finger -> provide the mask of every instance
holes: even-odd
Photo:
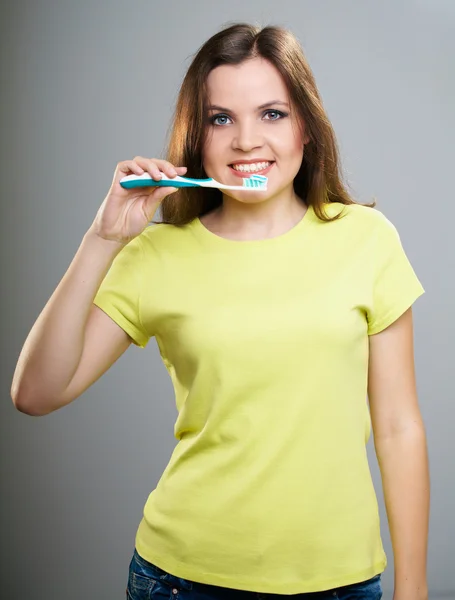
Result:
[[[143,169],[143,172],[148,172],[153,179],[159,181],[162,177],[162,172],[159,167],[157,163],[160,162],[155,159],[150,159],[140,156],[136,156],[133,162],[141,168]]]
[[[173,164],[166,160],[160,159],[153,159],[153,160],[162,172],[169,177],[174,178],[177,174],[177,173],[176,169]]]
[[[127,161],[122,161],[117,164],[117,168],[116,170],[119,175],[122,175],[132,173],[140,175],[143,174],[144,171],[140,165],[133,160],[125,160]]]
[[[162,189],[166,190],[165,194],[164,194],[163,198],[174,193],[178,191],[179,188],[173,187],[163,187]]]
[[[158,181],[162,179],[162,172],[157,165],[153,162],[148,162],[147,167],[144,169],[151,175],[153,179]]]
[[[177,189],[179,188],[172,187],[162,186],[164,187],[160,187],[156,188],[150,196],[150,201],[154,203],[158,201],[160,202],[167,196],[179,190]]]

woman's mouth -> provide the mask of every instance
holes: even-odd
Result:
[[[238,163],[229,165],[230,170],[235,176],[243,178],[251,176],[253,174],[258,174],[263,175],[267,174],[275,163],[275,161],[262,161],[264,162],[252,163]]]

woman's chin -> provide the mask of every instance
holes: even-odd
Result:
[[[267,200],[272,196],[269,190],[265,191],[252,189],[252,190],[246,189],[245,191],[241,190],[222,190],[224,195],[246,204],[258,203]]]

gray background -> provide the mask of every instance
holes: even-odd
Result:
[[[172,426],[177,415],[171,383],[153,338],[144,352],[132,346],[104,377],[72,404],[42,419],[16,412],[9,394],[14,367],[26,335],[67,268],[110,185],[117,162],[138,155],[161,156],[179,84],[193,54],[204,41],[224,25],[238,20],[289,26],[302,42],[339,140],[344,168],[356,198],[363,203],[376,196],[378,207],[397,226],[406,251],[427,292],[414,306],[417,381],[421,408],[426,423],[431,462],[432,504],[429,555],[430,598],[454,598],[455,507],[454,446],[453,320],[455,259],[453,178],[455,118],[455,2],[451,0],[404,1],[326,0],[197,2],[89,2],[16,0],[1,9],[1,248],[2,284],[1,439],[1,597],[10,600],[123,599],[136,530],[146,498],[155,486],[175,446]],[[393,562],[378,468],[370,439],[369,456],[380,503],[383,537],[390,564],[382,579],[386,598],[391,598]]]

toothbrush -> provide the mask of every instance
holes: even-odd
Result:
[[[205,179],[194,179],[178,176],[170,178],[163,174],[161,180],[154,180],[148,172],[141,175],[129,175],[122,178],[119,183],[123,187],[127,189],[151,186],[160,186],[181,188],[182,187],[204,187],[234,190],[247,190],[266,191],[268,178],[264,176],[252,174],[249,178],[243,178],[243,185],[239,186],[225,185],[211,178]]]

